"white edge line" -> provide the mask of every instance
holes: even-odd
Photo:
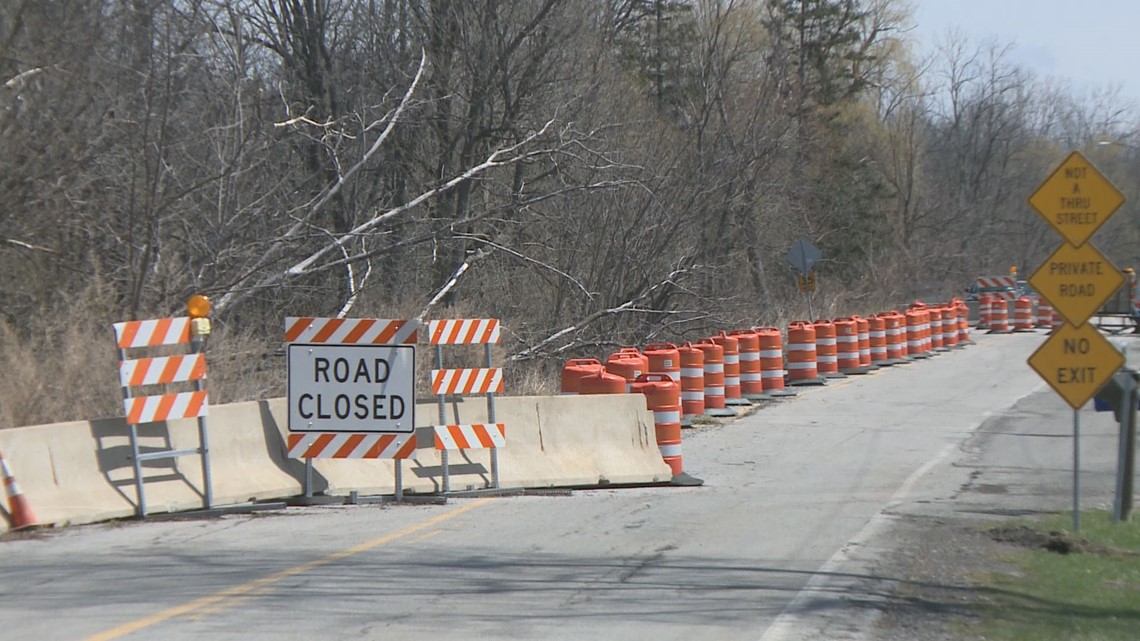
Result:
[[[932,469],[948,458],[962,443],[951,443],[944,447],[937,455],[913,472],[899,487],[880,511],[874,515],[862,529],[816,570],[796,595],[773,621],[759,641],[786,641],[796,638],[795,633],[806,631],[798,629],[805,613],[811,612],[810,602],[842,564],[849,561],[848,550],[861,545],[870,539],[893,518],[889,514],[909,493],[915,484]],[[1046,383],[1041,381],[1025,394],[1015,399],[1011,406],[1046,387]],[[985,411],[983,420],[978,423],[972,433],[981,428],[992,413]],[[873,611],[872,616],[879,616],[879,611]]]

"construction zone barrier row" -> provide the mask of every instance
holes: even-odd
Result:
[[[735,417],[755,404],[795,396],[800,385],[824,385],[828,379],[862,374],[971,343],[966,305],[957,300],[938,305],[914,304],[901,311],[790,323],[785,332],[772,326],[737,329],[680,344],[662,343],[622,348],[605,359],[577,358],[567,361],[562,371],[560,397],[503,397],[503,371],[490,363],[490,345],[500,339],[500,324],[492,319],[432,321],[422,333],[420,323],[371,319],[287,319],[285,343],[352,345],[412,344],[423,333],[438,356],[430,380],[436,403],[416,403],[412,433],[391,434],[290,430],[291,400],[284,398],[173,411],[163,421],[141,422],[131,414],[130,392],[125,392],[125,417],[0,430],[0,455],[8,504],[0,529],[23,529],[46,524],[74,524],[145,515],[144,500],[157,512],[175,512],[315,494],[432,494],[518,488],[591,487],[613,484],[701,484],[684,469],[683,429],[720,417]],[[210,330],[202,318],[131,322],[116,325],[122,388],[170,382],[204,389],[205,363],[201,339]],[[487,347],[487,361],[474,367],[444,368],[441,346],[480,345]],[[193,344],[190,355],[127,358],[126,351],[189,342]],[[201,454],[202,466],[178,464],[179,455]],[[204,427],[207,414],[212,428],[208,447]]]
[[[986,293],[981,295],[978,300],[978,309],[979,319],[976,327],[997,333],[1013,331],[1031,331],[1035,329],[1057,329],[1064,323],[1064,317],[1046,301],[1032,297],[1024,296],[1013,299]],[[1013,320],[1010,322],[1011,312]]]
[[[674,474],[660,453],[654,419],[642,396],[622,394],[602,397],[504,397],[497,400],[497,421],[511,426],[509,446],[498,449],[501,488],[539,488],[668,483]],[[122,418],[0,429],[0,450],[9,502],[9,530],[41,525],[81,524],[136,516],[137,510],[129,430]],[[223,506],[300,496],[306,474],[306,461],[288,457],[287,399],[272,399],[210,407],[213,502]],[[311,472],[315,493],[344,496],[353,493],[394,495],[393,471],[396,459],[313,459]],[[142,467],[152,512],[180,512],[202,507],[203,481],[201,466],[175,464],[174,459],[152,460]],[[431,424],[433,404],[417,405],[417,415],[426,418],[418,428],[414,456],[405,461],[404,491],[415,495],[440,493],[442,459]],[[195,420],[181,419],[151,425],[138,436],[141,451],[190,448],[196,444]],[[451,481],[459,490],[486,487],[491,469],[490,449],[464,449],[462,462],[451,461]],[[457,400],[449,404],[449,416],[460,428],[488,424],[484,403]],[[453,438],[466,438],[463,428]]]
[[[607,357],[605,363],[595,358],[576,358],[566,361],[561,373],[562,395],[590,395],[641,392],[654,414],[660,451],[677,478],[685,476],[680,427],[690,427],[703,417],[735,417],[739,407],[795,395],[792,386],[823,385],[827,379],[869,373],[876,368],[928,357],[934,352],[959,347],[971,343],[967,306],[958,298],[944,304],[928,305],[918,300],[904,312],[891,311],[864,318],[857,316],[811,321],[794,321],[787,327],[786,340],[777,327],[757,327],[733,330],[679,345],[657,342],[643,348],[625,347]]]

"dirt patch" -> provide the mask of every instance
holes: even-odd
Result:
[[[985,527],[993,521],[949,518],[907,522],[895,532],[894,553],[880,563],[878,573],[896,579],[896,589],[873,630],[866,634],[865,641],[973,641],[982,639],[975,607],[986,602],[986,597],[975,590],[973,578],[983,572],[1017,572],[1016,567],[1003,565],[1000,561],[1016,544],[991,537]]]
[[[1115,557],[1134,557],[1139,554],[1134,551],[1093,543],[1083,538],[1075,537],[1063,532],[1057,531],[1046,532],[1022,525],[1017,526],[1003,526],[992,528],[988,531],[993,540],[1030,548],[1041,549],[1060,554],[1090,554]]]

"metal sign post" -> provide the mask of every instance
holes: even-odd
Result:
[[[1066,243],[1059,247],[1030,278],[1030,284],[1067,320],[1032,355],[1027,362],[1073,407],[1073,529],[1080,532],[1080,502],[1079,409],[1124,365],[1124,357],[1087,320],[1124,280],[1119,272],[1088,240],[1125,201],[1123,194],[1082,155],[1074,150],[1029,197],[1029,205],[1065,239]]]
[[[1073,515],[1072,520],[1074,532],[1080,532],[1081,517],[1080,511],[1080,426],[1079,409],[1073,409]]]

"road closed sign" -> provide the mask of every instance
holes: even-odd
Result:
[[[415,345],[317,344],[292,343],[287,345],[289,432],[306,432],[414,433],[414,393]]]

